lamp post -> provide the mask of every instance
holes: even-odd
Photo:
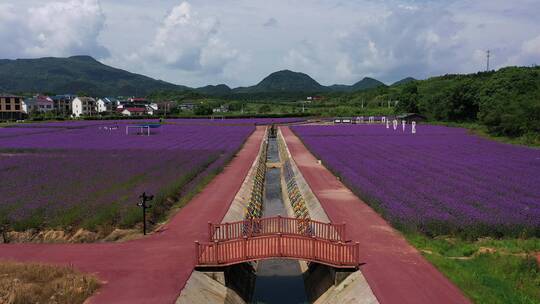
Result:
[[[147,202],[149,202],[153,200],[154,196],[152,195],[146,195],[146,192],[143,192],[139,197],[141,200],[141,202],[137,203],[137,207],[138,206],[142,208],[143,216],[143,234],[146,235],[147,226],[146,223],[146,209],[151,208],[152,206],[147,204]]]

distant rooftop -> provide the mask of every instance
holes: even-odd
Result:
[[[131,108],[126,108],[122,110],[128,110],[130,112],[146,112],[146,108],[138,107],[129,107]]]

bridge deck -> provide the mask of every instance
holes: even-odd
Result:
[[[333,267],[344,268],[355,268],[359,266],[359,243],[352,243],[334,242],[327,240],[304,236],[288,235],[279,233],[277,234],[223,241],[216,240],[211,243],[202,243],[196,242],[196,263],[198,267],[208,267],[225,266],[262,259],[283,258],[303,260],[325,264]]]

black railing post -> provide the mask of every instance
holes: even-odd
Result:
[[[148,202],[152,201],[154,196],[152,195],[146,195],[146,192],[143,192],[139,197],[141,200],[141,202],[137,204],[138,206],[142,208],[143,216],[143,234],[146,235],[147,228],[146,219],[146,209],[153,207],[151,205],[147,205],[147,201]]]

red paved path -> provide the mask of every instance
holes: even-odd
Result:
[[[328,170],[324,166],[317,164],[316,158],[310,153],[299,139],[292,133],[288,127],[281,127],[282,131],[291,153],[301,172],[314,193],[321,203],[332,222],[337,223],[346,222],[347,237],[354,241],[360,242],[360,261],[366,264],[361,267],[362,272],[380,303],[448,304],[465,303],[471,303],[458,289],[433,266],[397,232],[373,210],[356,196],[347,188]]]
[[[201,193],[194,197],[190,203],[179,211],[165,227],[164,231],[144,239],[122,243],[82,244],[14,244],[0,245],[0,259],[7,259],[19,261],[34,261],[61,264],[73,264],[76,268],[85,272],[96,273],[99,278],[107,282],[91,300],[92,303],[146,303],[174,303],[195,265],[194,240],[207,240],[208,222],[221,222],[232,201],[258,152],[265,130],[260,126],[247,141],[243,148],[224,170]]]

